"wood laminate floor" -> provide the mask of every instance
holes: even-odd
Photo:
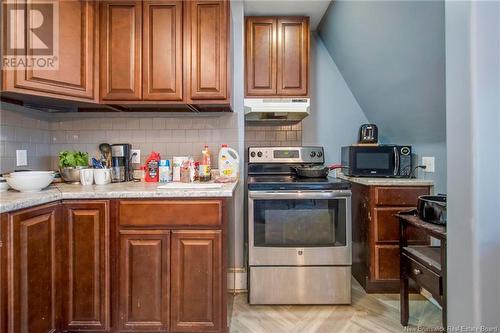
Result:
[[[392,332],[405,332],[404,328],[400,325],[399,308],[399,294],[366,294],[360,285],[353,278],[352,295],[352,305],[324,306],[263,306],[249,305],[247,301],[247,294],[237,294],[229,299],[232,306],[230,321],[230,333],[346,333],[371,332],[375,333]],[[419,327],[441,327],[441,310],[421,295],[410,295],[410,324],[413,328]]]

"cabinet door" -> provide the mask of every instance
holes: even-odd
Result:
[[[309,72],[309,19],[306,17],[299,17],[295,18],[278,18],[277,24],[278,28],[278,43],[277,60],[277,94],[283,96],[307,96],[309,92],[308,90]]]
[[[171,331],[182,332],[194,332],[201,331],[205,332],[220,331],[222,327],[221,321],[222,317],[222,255],[221,230],[216,230],[206,231],[172,231],[172,274],[171,281],[172,285],[171,320]]]
[[[97,98],[94,87],[96,76],[94,72],[94,65],[98,60],[94,58],[95,44],[97,39],[95,32],[97,24],[96,9],[96,2],[80,0],[57,1],[57,3],[59,28],[54,36],[58,41],[52,45],[58,45],[59,51],[55,53],[57,59],[55,69],[44,69],[5,70],[4,90],[26,92],[35,95],[54,97],[69,98],[73,97],[92,100]],[[21,1],[17,4],[18,8],[29,10],[35,1],[29,0],[27,2]],[[30,20],[26,20],[24,31],[30,31],[34,23]],[[19,55],[34,56],[29,49],[21,51]],[[5,29],[5,33],[12,33],[16,35],[23,34],[23,32]],[[54,18],[43,18],[49,20],[49,24],[53,24]],[[15,30],[15,25],[10,24],[9,27]],[[26,34],[26,36],[36,36],[36,34]]]
[[[62,289],[63,315],[63,330],[109,330],[110,296],[109,285],[110,281],[109,246],[109,203],[105,201],[81,201],[79,202],[66,202],[63,206],[62,241],[60,245],[63,249],[62,272],[62,283],[58,286]]]
[[[135,1],[118,0],[116,1],[105,1],[101,2],[100,36],[101,44],[101,73],[100,77],[101,99],[106,101],[119,100],[140,100],[142,96],[141,72],[142,14],[142,1]]]
[[[375,245],[375,279],[382,280],[386,280],[391,279],[398,280],[400,276],[399,277],[400,265],[400,260],[399,245]]]
[[[257,96],[276,95],[276,50],[277,22],[276,18],[262,17],[246,17],[246,96]]]
[[[175,1],[153,0],[144,2],[143,15],[143,100],[152,100],[177,101],[182,100],[183,69],[182,52],[182,1]]]
[[[56,237],[59,227],[59,211],[58,204],[51,204],[10,214],[8,221],[9,234],[8,243],[8,265],[7,269],[8,283],[8,333],[38,332],[42,333],[55,332],[58,328],[60,317],[58,302],[59,297],[56,291],[58,279],[59,254]]]
[[[228,35],[228,13],[229,1],[211,1],[207,0],[203,1],[185,1],[186,11],[185,19],[187,31],[187,46],[189,50],[189,60],[187,63],[190,80],[190,98],[194,100],[225,100],[228,98],[227,85],[227,71]]]
[[[164,332],[168,331],[169,297],[169,231],[161,230],[120,230],[120,239],[119,277],[120,281],[119,298],[119,329],[123,331],[144,331]]]

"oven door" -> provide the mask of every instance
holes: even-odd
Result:
[[[351,265],[351,191],[249,191],[249,266],[271,266],[346,265]]]

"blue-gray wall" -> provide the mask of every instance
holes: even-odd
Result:
[[[302,121],[303,134],[302,139],[303,145],[319,145],[325,147],[325,158],[328,163],[340,163],[340,153],[341,147],[356,142],[359,126],[368,121],[329,53],[322,41],[314,32],[311,37],[311,114]]]
[[[436,181],[435,191],[446,192],[446,145],[445,56],[444,1],[333,1],[318,27],[318,34],[346,82],[354,97],[369,121],[378,125],[380,141],[384,143],[412,144],[421,163],[421,156],[434,156],[436,160],[436,173],[419,173]]]

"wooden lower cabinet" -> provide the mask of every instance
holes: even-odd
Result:
[[[368,293],[399,293],[399,221],[393,216],[398,212],[416,208],[418,196],[430,193],[431,186],[368,186],[357,183],[352,183],[352,235],[353,239],[352,250],[352,274]],[[413,245],[423,245],[428,244],[430,240],[425,234],[414,229],[409,229],[409,242]]]
[[[223,319],[222,303],[222,230],[190,230],[188,231],[172,231],[172,269],[171,288],[172,292],[171,313],[171,331],[178,332],[221,332]]]
[[[62,330],[92,330],[105,331],[110,329],[110,273],[109,240],[109,201],[71,201],[63,203],[62,226],[62,232],[60,245],[63,252],[61,264],[61,283],[57,286],[61,289],[62,297]]]
[[[60,254],[56,239],[60,231],[59,204],[49,204],[8,214],[6,223],[2,220],[2,229],[8,233],[3,235],[7,245],[5,253],[7,266],[6,271],[7,281],[6,285],[7,299],[7,307],[6,312],[7,328],[6,332],[11,333],[40,332],[57,332],[60,313],[58,304],[59,294],[58,285],[60,270],[58,263],[60,259]]]
[[[169,243],[170,232],[166,230],[120,230],[119,289],[119,328],[121,332],[142,331],[167,332],[169,319],[169,264],[170,248]]]
[[[164,208],[184,202],[193,204],[192,209],[200,212],[217,208],[218,221],[190,215],[190,220],[184,217],[182,226],[166,223],[159,225],[152,223],[119,223],[128,216],[120,213],[119,206],[134,200],[67,200],[2,214],[0,221],[0,333],[95,332],[227,332],[224,239],[226,225],[224,200],[220,199],[166,200],[140,200],[141,206],[150,204],[149,211],[162,206],[166,215],[170,210]],[[173,221],[169,215],[164,221]]]

